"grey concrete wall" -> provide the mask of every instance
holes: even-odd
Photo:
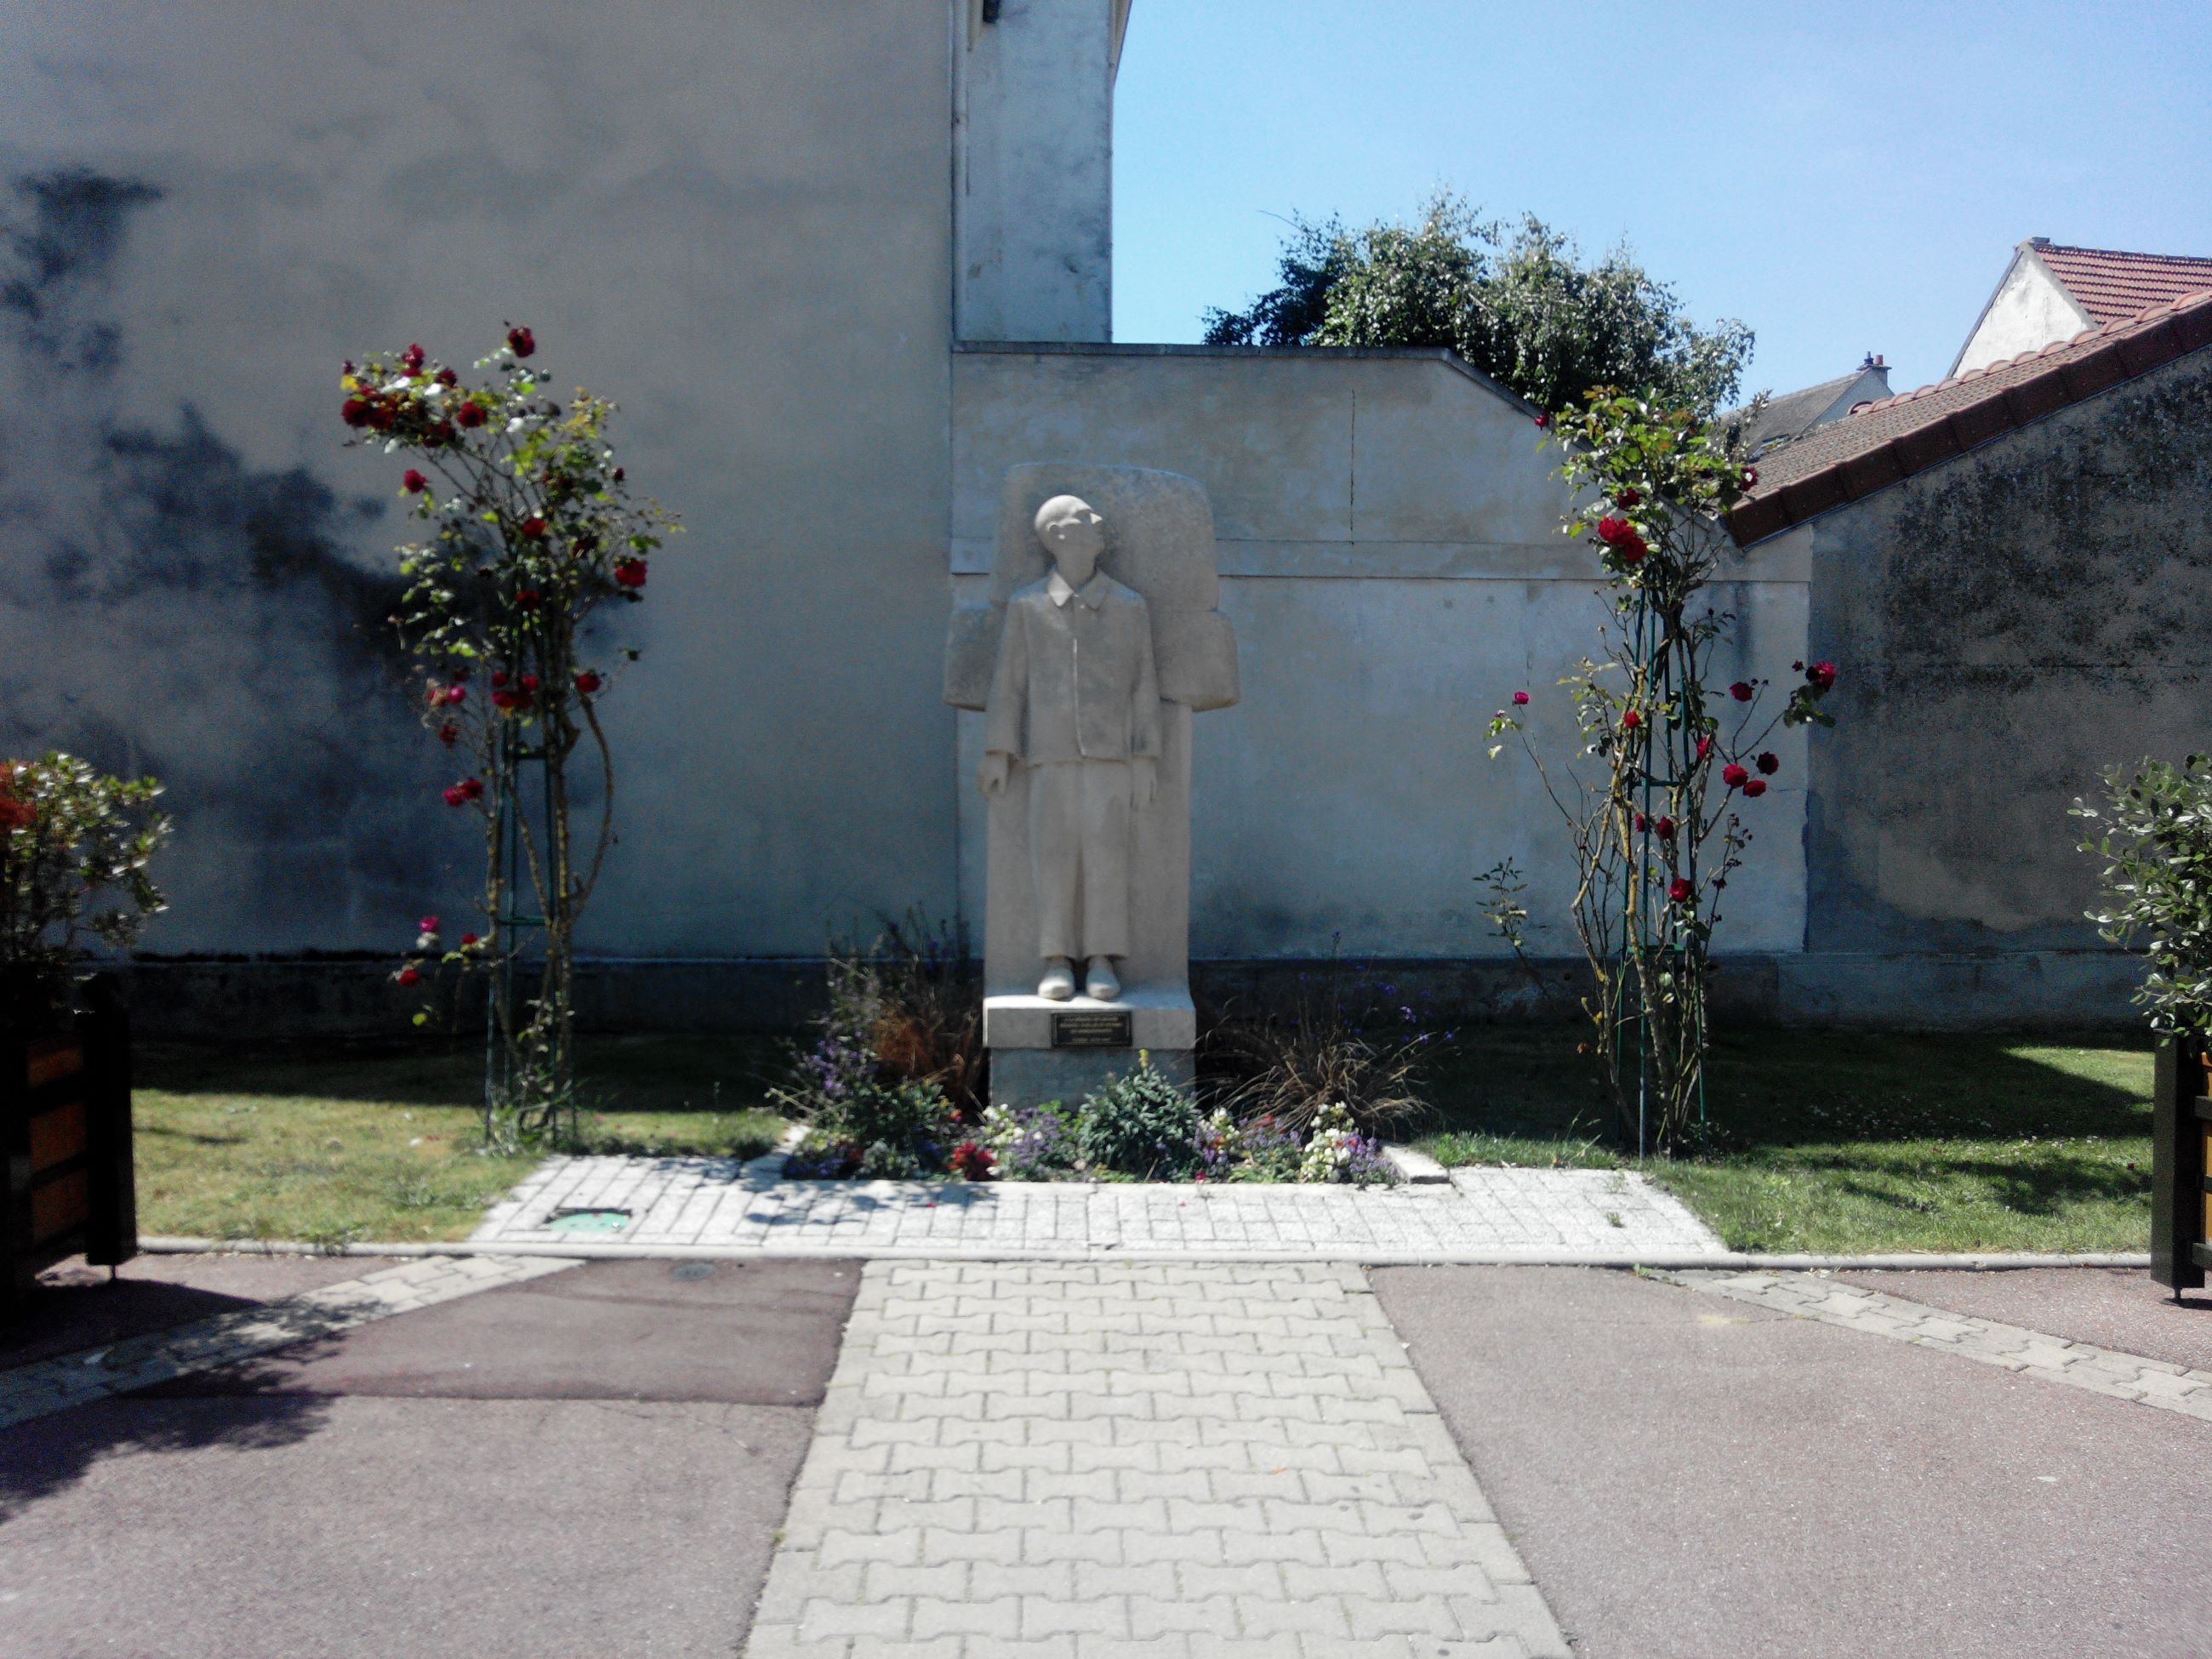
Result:
[[[2200,351],[1761,545],[1803,550],[1812,567],[1811,649],[1839,663],[1835,728],[1814,742],[1805,975],[1796,1004],[1809,1013],[1934,1023],[2124,1016],[2136,964],[2100,942],[2083,914],[2095,901],[2097,865],[2076,849],[2080,827],[2066,811],[2112,764],[2212,747],[2212,654],[2203,629],[2212,602],[2212,352]]]
[[[389,0],[368,9],[224,0],[0,0],[0,407],[6,421],[0,495],[0,753],[55,744],[167,779],[180,831],[161,868],[176,904],[146,941],[160,951],[387,951],[425,908],[457,915],[471,888],[474,833],[437,800],[447,763],[414,720],[387,635],[397,465],[338,446],[337,365],[367,347],[422,343],[463,364],[497,343],[503,318],[532,325],[556,374],[618,398],[630,475],[689,523],[617,634],[646,656],[611,702],[626,829],[586,925],[587,949],[635,957],[818,953],[826,927],[882,908],[953,906],[952,720],[934,698],[944,617],[949,422],[951,9],[908,0],[738,6],[704,0],[605,8],[568,0]]]
[[[1486,721],[1518,689],[1532,691],[1531,720],[1551,757],[1571,761],[1577,741],[1559,678],[1595,647],[1602,612],[1590,555],[1559,533],[1565,494],[1524,404],[1440,352],[1124,347],[963,349],[955,355],[951,568],[956,593],[981,595],[1001,476],[1011,464],[1058,457],[1164,468],[1198,478],[1209,489],[1219,544],[1223,603],[1238,634],[1243,693],[1238,707],[1194,717],[1193,954],[1203,959],[1283,959],[1346,954],[1404,960],[1492,957],[1505,949],[1482,919],[1475,873],[1510,855],[1530,878],[1531,945],[1542,955],[1570,957],[1571,854],[1556,817],[1524,760],[1486,757]],[[1732,887],[1724,948],[1739,953],[1797,950],[1802,939],[1802,733],[1776,736],[1784,763],[1773,791],[1757,804],[1753,854]],[[1714,598],[1745,619],[1743,653],[1722,662],[1723,677],[1786,675],[1805,644],[1803,557],[1786,550],[1730,560]],[[963,716],[963,894],[971,915],[981,905],[981,804],[970,782],[980,745],[979,716]]]
[[[960,19],[954,50],[955,100],[956,331],[963,340],[1103,342],[1111,338],[1112,145],[1113,80],[1126,4],[1112,0],[1001,0],[995,21],[985,22],[981,0],[959,0]]]

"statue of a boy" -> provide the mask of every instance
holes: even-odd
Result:
[[[1161,707],[1149,611],[1143,597],[1097,569],[1104,543],[1102,516],[1077,496],[1062,494],[1046,501],[1035,515],[1034,530],[1055,567],[1051,576],[1017,590],[1008,600],[986,714],[985,753],[978,780],[987,797],[1001,794],[1016,763],[1029,767],[1030,849],[1044,971],[1037,990],[1045,998],[1065,1000],[1075,994],[1074,962],[1085,960],[1085,990],[1092,998],[1111,1001],[1121,994],[1114,962],[1128,954],[1132,813],[1153,805],[1162,747]]]

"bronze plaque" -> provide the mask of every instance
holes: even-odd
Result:
[[[1127,1048],[1133,1045],[1133,1016],[1127,1011],[1104,1012],[1083,1011],[1052,1014],[1052,1048]]]

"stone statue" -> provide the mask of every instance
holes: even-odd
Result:
[[[984,901],[984,1029],[994,1103],[1075,1103],[1133,1065],[1140,1048],[1162,1073],[1188,1084],[1197,1024],[1188,986],[1193,713],[1234,705],[1239,694],[1236,639],[1221,611],[1211,505],[1196,480],[1151,468],[1042,461],[1012,466],[1001,479],[988,584],[958,574],[945,659],[945,700],[966,711],[960,743],[982,788],[963,815],[963,842],[975,849]]]
[[[1085,959],[1085,994],[1108,1002],[1121,995],[1114,962],[1128,955],[1132,811],[1147,810],[1156,800],[1163,724],[1149,610],[1143,598],[1097,568],[1104,545],[1103,519],[1075,495],[1060,495],[1043,503],[1034,519],[1035,532],[1055,566],[1049,577],[1019,588],[1008,601],[988,703],[981,787],[988,798],[1002,796],[1013,763],[1030,767],[1028,832],[1042,971],[1037,994],[1058,1001],[1074,996],[1074,961]]]

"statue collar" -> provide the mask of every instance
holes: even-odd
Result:
[[[1109,579],[1102,570],[1096,570],[1089,581],[1079,590],[1073,587],[1055,568],[1046,582],[1048,595],[1054,605],[1064,608],[1071,599],[1079,598],[1086,607],[1097,611],[1103,602],[1109,585]]]

